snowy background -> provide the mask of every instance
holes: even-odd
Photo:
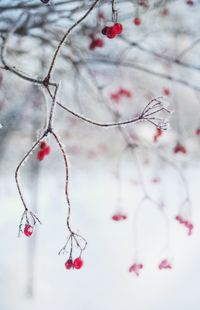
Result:
[[[170,171],[165,171],[165,183],[161,185],[151,184],[152,172],[147,166],[145,175],[151,193],[161,192],[168,184],[166,204],[168,208],[166,213],[169,218],[169,228],[166,224],[159,210],[148,202],[143,204],[137,223],[139,234],[139,255],[145,267],[138,278],[127,270],[133,261],[134,247],[134,213],[140,197],[139,185],[133,183],[136,178],[134,167],[130,172],[131,162],[125,161],[121,208],[129,215],[127,221],[116,223],[111,220],[111,216],[118,206],[117,197],[117,182],[112,173],[113,163],[116,157],[94,159],[95,163],[80,156],[71,156],[71,178],[70,187],[73,210],[72,215],[72,222],[78,230],[88,241],[88,247],[84,254],[84,267],[80,270],[69,271],[65,270],[64,264],[66,257],[57,255],[58,250],[63,246],[66,234],[65,227],[66,208],[64,197],[64,169],[56,154],[51,154],[45,162],[40,163],[37,198],[30,192],[36,179],[29,177],[28,185],[23,188],[27,197],[32,196],[32,201],[43,224],[39,226],[35,235],[28,240],[23,236],[17,239],[17,229],[22,209],[17,193],[13,175],[17,160],[7,161],[1,174],[1,212],[0,279],[0,309],[4,310],[19,309],[64,309],[69,308],[74,310],[83,309],[145,309],[167,309],[178,310],[189,309],[198,310],[200,306],[198,287],[200,272],[199,264],[200,258],[199,244],[200,232],[200,219],[198,192],[199,169],[191,168],[187,171],[188,180],[194,203],[194,234],[189,238],[185,230],[177,224],[174,218],[177,212],[177,206],[181,193]],[[170,247],[167,251],[173,266],[173,270],[158,270],[159,259],[163,258],[166,234],[166,229],[170,231]]]

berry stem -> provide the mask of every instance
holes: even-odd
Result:
[[[116,23],[118,19],[118,12],[115,8],[115,0],[112,0],[112,19],[113,23]]]
[[[93,3],[83,16],[76,21],[66,32],[59,43],[55,51],[51,62],[49,68],[47,75],[44,80],[48,81],[48,85],[50,80],[50,79],[53,68],[55,64],[55,62],[59,52],[66,40],[71,31],[85,19],[95,7],[96,5],[100,0],[95,0]]]
[[[15,173],[15,179],[17,187],[20,197],[21,200],[24,207],[25,211],[28,211],[28,208],[23,197],[21,189],[19,182],[19,177],[18,179],[19,171],[22,165],[29,156],[40,142],[48,133],[46,130],[42,135],[34,144],[30,149],[25,155],[20,162],[17,167]]]
[[[71,205],[69,195],[68,189],[69,177],[69,172],[67,156],[65,152],[64,148],[61,143],[58,137],[54,131],[51,131],[51,133],[54,137],[60,149],[64,160],[65,168],[66,177],[65,178],[65,191],[66,199],[68,207],[67,222],[67,226],[69,230],[70,233],[73,233],[70,226],[71,207]]]

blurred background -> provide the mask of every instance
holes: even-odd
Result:
[[[57,58],[51,78],[59,84],[58,99],[62,106],[56,104],[53,119],[53,128],[64,147],[69,164],[69,194],[71,201],[71,225],[74,231],[85,238],[88,244],[82,255],[83,267],[79,270],[66,270],[65,263],[69,257],[69,250],[63,255],[58,255],[59,250],[63,247],[69,234],[66,224],[67,208],[65,193],[65,168],[62,153],[53,136],[49,135],[42,140],[50,147],[50,154],[41,160],[37,157],[41,145],[36,147],[21,167],[19,173],[19,183],[28,209],[38,216],[42,224],[37,223],[32,236],[28,238],[22,233],[18,239],[20,220],[24,210],[15,181],[15,171],[21,160],[45,130],[52,100],[44,86],[27,81],[27,77],[41,80],[46,76],[55,50],[67,29],[79,19],[94,3],[89,0],[20,1],[0,0],[1,61],[0,66],[0,300],[0,310],[46,309],[73,310],[86,309],[147,310],[200,310],[200,299],[198,290],[200,271],[199,265],[200,257],[199,243],[200,237],[199,184],[200,170],[199,164],[200,146],[200,37],[199,33],[200,13],[200,2],[196,0],[181,0],[99,1],[89,15],[70,33]],[[108,127],[94,125],[89,121],[104,124],[128,120],[140,115],[149,102],[161,96],[161,103],[166,105],[172,113],[156,113],[155,125],[147,121],[135,122],[128,125]],[[116,22],[116,12],[123,29],[121,34],[112,39],[102,34],[102,29]],[[158,127],[160,118],[170,126],[166,131]]]

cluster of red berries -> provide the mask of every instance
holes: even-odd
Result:
[[[110,26],[105,26],[102,30],[102,34],[106,36],[110,39],[112,39],[116,37],[118,35],[122,33],[123,29],[123,27],[121,23],[115,23],[114,25],[109,27]]]
[[[131,98],[132,96],[132,95],[131,91],[130,91],[126,89],[121,88],[116,92],[111,94],[110,97],[113,101],[118,102],[119,102],[122,97]]]
[[[89,46],[89,49],[92,50],[93,50],[98,47],[101,48],[104,46],[104,41],[102,39],[98,38],[94,39],[93,37],[92,40]]]
[[[133,264],[129,267],[129,271],[131,274],[131,272],[135,273],[136,276],[139,276],[140,274],[140,270],[144,268],[143,264],[139,263],[135,263]],[[159,263],[158,267],[160,270],[165,269],[172,269],[172,264],[167,260],[169,259],[165,259],[163,260]]]
[[[37,157],[39,161],[43,160],[46,155],[49,155],[50,151],[50,146],[44,141],[43,140],[40,144],[40,149],[37,154]]]
[[[73,260],[70,258],[66,261],[65,266],[67,270],[73,269],[77,269],[78,270],[82,268],[83,264],[83,259],[82,261],[81,257],[77,257],[79,258],[76,258]]]
[[[173,152],[176,154],[179,153],[186,154],[187,153],[187,149],[181,144],[179,143],[178,142],[174,148]]]
[[[158,267],[160,270],[163,269],[172,269],[172,266],[170,262],[166,259],[162,260],[158,266]]]
[[[157,128],[156,131],[156,133],[153,138],[153,141],[156,143],[161,135],[163,134],[163,131],[159,128]]]
[[[143,264],[139,263],[135,263],[129,267],[129,272],[134,272],[138,277],[139,275],[140,269],[144,268],[143,267]]]
[[[188,230],[188,234],[189,236],[192,235],[193,228],[194,228],[193,224],[189,221],[185,220],[179,215],[178,214],[175,218],[179,223],[185,226]]]
[[[141,19],[139,17],[135,17],[137,18],[134,18],[133,22],[136,26],[140,26],[141,24]]]
[[[116,213],[118,214],[115,214],[112,216],[112,220],[115,221],[122,221],[127,219],[127,215],[120,213]]]
[[[24,234],[25,236],[30,237],[31,236],[33,232],[33,228],[30,224],[26,224],[24,228]]]

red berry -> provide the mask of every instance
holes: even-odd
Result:
[[[118,213],[119,214],[115,214],[112,216],[112,220],[115,221],[120,221],[128,219],[126,218],[128,217],[124,214]]]
[[[178,221],[180,221],[180,219],[181,219],[179,215],[178,215],[174,218]]]
[[[157,128],[156,131],[157,129],[157,135],[160,136],[161,136],[163,132],[161,128]]]
[[[195,135],[200,135],[200,128],[198,128],[195,133],[197,134]]]
[[[37,157],[39,161],[43,160],[45,155],[44,150],[40,150],[37,155]]]
[[[93,50],[97,47],[103,47],[104,45],[104,43],[102,39],[96,39],[92,40],[92,41],[89,46],[90,49]]]
[[[69,270],[73,268],[73,261],[70,259],[68,259],[65,264],[66,269]]]
[[[44,149],[47,145],[45,141],[42,141],[40,144],[40,149]]]
[[[113,26],[111,27],[107,27],[106,36],[110,39],[114,38],[117,34],[116,31]]]
[[[81,269],[83,265],[83,260],[79,257],[75,259],[73,263],[74,268],[77,269]]]
[[[188,227],[188,234],[189,236],[192,235],[192,231],[194,227],[192,223],[189,223],[187,229]]]
[[[44,150],[43,150],[45,155],[49,155],[50,151],[50,146],[46,146]]]
[[[158,269],[172,269],[172,266],[167,259],[165,259],[161,261],[158,267],[160,268]]]
[[[105,26],[102,30],[102,34],[105,35],[107,34],[107,31],[109,27]]]
[[[116,25],[115,23],[113,27],[114,29],[117,34],[121,34],[123,30],[123,27],[121,23],[116,23]]]
[[[134,272],[138,277],[140,273],[139,272],[141,271],[139,270],[143,268],[143,264],[140,263],[140,264],[135,263],[129,267],[129,272]]]
[[[101,39],[96,39],[96,46],[101,47],[105,46],[104,45],[104,41]]]
[[[140,18],[136,17],[133,22],[134,22],[134,23],[136,26],[140,26],[141,24],[141,19]]]
[[[163,131],[159,128],[157,128],[156,131],[156,133],[153,138],[154,142],[157,142],[159,137],[162,135]]]
[[[127,97],[132,97],[132,95],[131,91],[130,91],[126,89],[120,88],[119,93],[118,91],[119,95]]]
[[[119,102],[120,98],[119,94],[118,93],[114,93],[110,95],[111,99],[116,102]]]
[[[90,51],[91,50],[94,50],[96,47],[96,42],[94,41],[92,41],[89,46]]]
[[[120,215],[116,214],[112,216],[112,220],[116,221],[120,221],[121,217]]]
[[[164,88],[163,90],[163,94],[166,96],[170,96],[170,89],[168,88]]]
[[[186,3],[187,5],[192,6],[194,5],[194,2],[191,0],[187,0]]]
[[[28,237],[30,237],[32,235],[33,231],[33,227],[31,225],[27,224],[26,226],[25,224],[24,230],[24,234]]]
[[[177,144],[174,148],[174,153],[176,154],[177,153],[181,153],[186,154],[187,153],[187,149],[182,145],[178,143]]]

